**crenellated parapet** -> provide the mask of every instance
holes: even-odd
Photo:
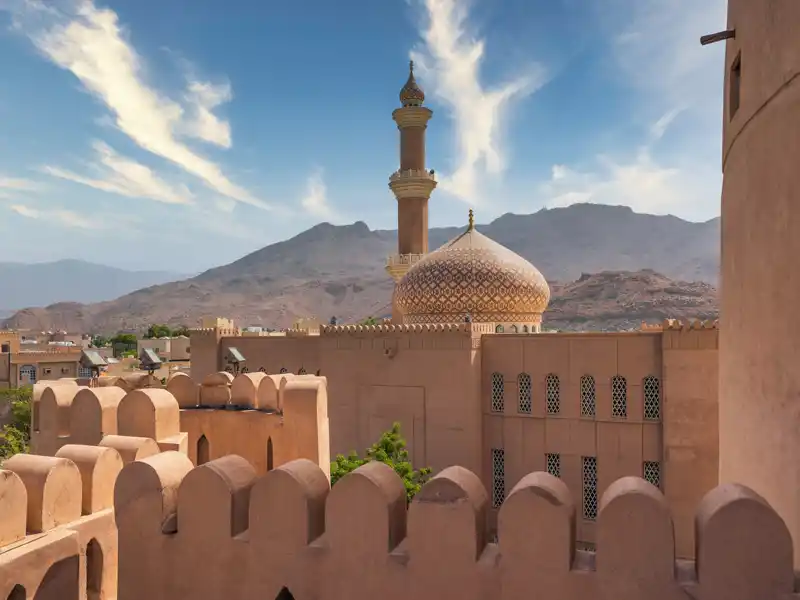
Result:
[[[795,597],[791,539],[785,523],[763,499],[746,487],[728,484],[707,493],[696,511],[697,562],[676,561],[671,511],[660,491],[640,478],[623,478],[609,486],[599,505],[596,551],[578,550],[575,541],[576,504],[563,481],[545,473],[532,473],[518,482],[500,510],[496,543],[486,526],[490,498],[476,475],[460,467],[447,468],[430,481],[407,508],[405,487],[393,469],[381,463],[369,463],[341,479],[331,491],[324,473],[308,460],[293,461],[260,477],[243,458],[231,455],[194,469],[184,455],[164,453],[124,467],[114,496],[120,540],[120,600],[131,598],[225,597],[234,600],[274,598],[284,586],[295,596],[329,600],[351,598],[414,598],[420,600],[449,598],[523,600],[534,596],[562,600],[594,598],[621,600],[654,600],[692,597],[707,600],[775,600]]]
[[[320,335],[331,336],[370,333],[470,333],[476,332],[488,333],[470,323],[436,324],[390,324],[368,325],[349,325],[323,326],[320,331]]]
[[[17,598],[11,591],[23,589],[27,598],[73,598],[86,597],[81,589],[89,591],[92,598],[116,598],[117,575],[116,571],[117,535],[113,512],[113,492],[117,478],[123,467],[123,460],[114,448],[66,444],[54,457],[20,454],[7,459],[0,469],[0,598]]]
[[[53,385],[43,389],[38,403],[34,403],[32,447],[36,454],[52,456],[63,446],[70,444],[99,445],[104,444],[113,447],[119,436],[134,438],[143,452],[147,454],[150,441],[155,440],[161,450],[173,450],[186,452],[186,434],[180,431],[180,408],[174,396],[168,390],[155,388],[136,389],[129,392],[118,386],[100,387],[88,387],[65,385]],[[130,456],[132,441],[128,439],[120,450]]]

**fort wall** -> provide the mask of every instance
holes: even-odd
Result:
[[[499,512],[497,543],[491,541],[486,525],[490,496],[476,475],[460,467],[447,468],[430,481],[407,508],[404,486],[390,466],[372,462],[344,477],[331,491],[324,473],[308,460],[293,461],[260,477],[244,459],[230,455],[195,468],[184,455],[167,452],[125,466],[114,493],[119,534],[119,599],[227,598],[241,600],[281,597],[284,588],[297,598],[343,600],[347,598],[428,599],[454,598],[519,600],[532,596],[557,599],[662,600],[692,597],[708,600],[773,600],[795,598],[792,541],[784,522],[763,499],[747,488],[732,483],[712,490],[702,499],[696,513],[697,562],[676,560],[671,511],[661,491],[639,478],[625,477],[609,485],[599,503],[596,551],[578,550],[575,543],[576,504],[565,482],[543,472],[526,475],[514,487]]]
[[[95,387],[90,388],[60,383],[37,388],[34,393],[34,424],[33,453],[53,457],[61,447],[71,444],[112,446],[127,459],[134,460],[161,451],[174,450],[186,453],[196,465],[231,453],[245,456],[261,473],[296,458],[309,458],[329,471],[330,459],[327,406],[327,383],[324,377],[283,374],[247,373],[233,377],[230,373],[220,372],[209,375],[198,385],[184,374],[176,374],[169,381],[166,389],[154,388],[134,389],[128,392],[121,386]]]

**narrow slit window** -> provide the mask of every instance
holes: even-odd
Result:
[[[731,66],[729,82],[729,120],[732,120],[738,110],[740,105],[741,83],[741,53],[738,53]]]
[[[504,458],[504,449],[497,449],[493,448],[491,451],[492,469],[492,505],[495,509],[502,504],[505,496],[505,481]]]
[[[491,377],[491,403],[490,407],[492,412],[502,413],[504,410],[504,382],[502,373],[494,372]]]

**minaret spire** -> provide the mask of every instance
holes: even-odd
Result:
[[[427,124],[433,114],[431,110],[424,106],[425,94],[417,82],[414,73],[414,61],[410,59],[408,77],[399,94],[401,107],[393,111],[392,116],[400,132],[400,168],[391,175],[389,185],[397,200],[398,218],[398,253],[388,258],[387,271],[398,282],[412,265],[419,261],[428,251],[428,201],[436,183],[433,172],[427,169],[425,162],[426,155],[425,138]]]

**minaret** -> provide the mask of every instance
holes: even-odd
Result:
[[[419,261],[428,251],[428,200],[436,185],[433,172],[425,169],[425,132],[433,111],[423,105],[425,96],[415,79],[413,71],[413,62],[411,60],[409,76],[399,95],[402,107],[393,111],[392,116],[400,132],[400,168],[390,176],[389,186],[393,192],[398,202],[398,254],[388,257],[386,269],[395,281],[399,281],[412,265]]]

